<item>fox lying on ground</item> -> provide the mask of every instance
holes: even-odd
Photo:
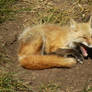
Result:
[[[75,22],[72,18],[70,21],[70,25],[62,26],[63,27],[53,24],[44,24],[35,26],[31,28],[32,27],[27,27],[19,37],[19,42],[20,46],[19,47],[18,58],[21,65],[22,66],[25,68],[30,69],[43,69],[57,67],[71,67],[75,65],[77,61],[76,60],[75,58],[71,57],[66,57],[58,55],[58,54],[59,53],[55,54],[52,53],[57,51],[57,49],[61,49],[61,53],[62,51],[62,49],[66,49],[66,53],[68,49],[72,49],[76,48],[76,44],[74,43],[79,43],[87,45],[88,47],[92,46],[92,37],[91,39],[92,33],[92,16],[89,21],[86,23],[79,23]],[[85,48],[81,47],[83,56],[87,56],[87,52],[86,52]],[[75,49],[75,53],[76,52],[78,56],[78,54]],[[80,59],[79,57],[78,61]],[[48,54],[51,53],[53,54]],[[81,55],[80,56],[81,58]]]

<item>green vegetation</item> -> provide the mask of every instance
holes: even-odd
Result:
[[[25,84],[21,81],[18,80],[13,77],[14,74],[9,72],[8,73],[4,73],[0,74],[0,92],[33,92],[30,87]]]
[[[92,1],[90,0],[75,0],[77,1],[71,0],[72,3],[73,4],[66,9],[66,8],[61,9],[56,7],[51,6],[48,4],[44,4],[47,2],[44,0],[42,1],[40,0],[32,2],[28,7],[21,7],[17,9],[14,9],[12,6],[16,4],[16,3],[20,1],[18,0],[0,0],[0,23],[1,23],[7,20],[12,20],[14,19],[14,15],[15,15],[22,12],[30,12],[31,10],[30,17],[32,12],[33,13],[34,13],[33,19],[31,20],[34,24],[49,23],[57,23],[61,25],[66,24],[70,18],[73,18],[83,20],[85,21],[86,20],[86,16],[89,12],[89,9],[87,7],[83,7],[82,4],[83,3],[88,3],[90,6],[92,3]],[[39,9],[39,5],[41,6]],[[37,18],[35,19],[34,17],[35,17]]]
[[[92,92],[92,86],[91,88],[85,89],[81,92]]]
[[[56,84],[52,83],[48,83],[48,85],[41,85],[40,90],[39,92],[56,92],[60,91],[60,86],[59,86]]]
[[[86,84],[86,85],[83,90],[83,91],[80,92],[92,92],[92,85]],[[92,82],[92,81],[91,80],[91,82]]]
[[[13,7],[11,6],[17,2],[15,1],[19,1],[17,0],[0,0],[0,23],[5,22],[3,21],[10,19],[8,20],[12,20],[13,19],[14,11],[11,7]]]
[[[18,9],[18,10],[13,8],[13,4],[14,5],[20,0],[0,0],[0,23],[2,23],[6,21],[7,20],[14,20],[15,19],[15,15],[18,13],[27,11],[25,12],[30,11],[31,11],[31,8],[22,8]]]
[[[52,8],[48,10],[45,10],[44,15],[43,13],[39,13],[39,23],[42,24],[49,23],[53,23],[63,25],[61,24],[66,24],[69,19],[69,16],[68,18],[66,12],[63,11],[59,9]]]

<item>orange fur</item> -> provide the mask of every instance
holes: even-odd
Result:
[[[54,67],[71,67],[75,65],[76,64],[76,60],[73,58],[67,58],[54,55],[42,55],[41,53],[43,45],[45,47],[44,49],[46,53],[49,53],[55,51],[59,48],[73,48],[74,46],[74,42],[85,43],[89,46],[91,46],[92,45],[92,41],[91,37],[92,33],[92,28],[90,26],[91,22],[85,23],[77,23],[73,20],[70,21],[71,25],[69,26],[63,26],[61,27],[57,25],[52,24],[40,25],[35,26],[31,28],[30,27],[25,29],[25,31],[20,35],[19,40],[20,44],[19,51],[18,55],[20,64],[24,67],[28,69],[44,69]]]
[[[29,55],[31,56],[24,57],[24,58],[20,60],[21,65],[25,68],[30,69],[43,69],[55,67],[71,67],[75,65],[76,64],[76,60],[72,58],[66,58],[62,57],[62,58],[57,56],[51,55],[52,56],[48,55],[43,55],[45,56],[41,55]]]

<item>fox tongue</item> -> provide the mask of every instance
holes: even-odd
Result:
[[[87,57],[88,55],[88,54],[85,48],[81,46],[80,48],[83,55],[83,56]]]

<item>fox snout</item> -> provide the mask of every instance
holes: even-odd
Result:
[[[89,38],[88,40],[87,38],[85,42],[82,42],[83,44],[89,47],[92,47],[92,38]]]

